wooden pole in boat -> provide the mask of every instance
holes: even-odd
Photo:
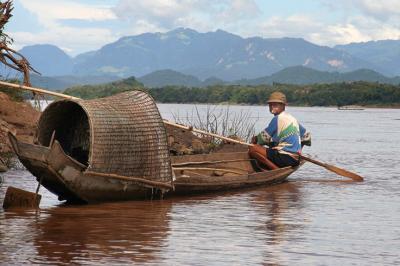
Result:
[[[336,166],[321,162],[301,154],[301,158],[307,161],[322,167],[339,175],[353,179],[355,181],[363,181],[363,177],[359,175],[344,169],[340,168]],[[218,134],[206,132],[192,127],[181,125],[165,120],[164,119],[164,123],[173,126],[198,133],[211,136],[231,142],[248,146],[254,146],[254,144],[249,144],[249,143],[233,139],[218,135]]]
[[[173,170],[178,170],[182,171],[189,170],[199,170],[210,171],[214,171],[230,173],[239,174],[237,175],[246,174],[248,173],[247,171],[243,169],[242,172],[228,169],[215,168],[203,167],[173,167]]]
[[[171,122],[167,120],[163,120],[164,123],[172,126],[190,131],[191,131],[205,135],[212,136],[220,139],[239,144],[250,146],[252,146],[253,145],[246,142],[244,142],[237,140],[236,140],[226,137],[213,133],[212,133],[205,131],[200,130],[192,127],[182,125]]]
[[[307,161],[313,163],[337,174],[346,177],[353,179],[355,181],[363,181],[363,177],[344,169],[328,164],[321,162],[303,155],[301,155],[301,159],[302,158]],[[76,97],[41,89],[11,83],[0,81],[0,85],[1,85],[17,89],[21,89],[30,91],[38,93],[46,94],[67,99],[76,100],[81,99]],[[172,126],[202,134],[211,136],[228,141],[234,143],[250,146],[254,146],[251,144],[219,135],[217,134],[204,131],[195,128],[177,124],[166,120],[163,120],[165,124],[171,125]]]
[[[5,86],[11,88],[25,90],[40,94],[47,94],[49,95],[67,99],[76,100],[81,99],[76,97],[64,94],[46,90],[32,87],[17,84],[1,81],[0,80],[0,85]]]

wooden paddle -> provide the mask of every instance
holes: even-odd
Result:
[[[353,179],[355,181],[363,181],[363,177],[360,176],[354,173],[344,169],[328,164],[324,163],[308,157],[304,155],[301,155],[301,158],[309,162],[313,163],[337,174],[346,177]],[[254,144],[251,144],[237,140],[218,135],[218,134],[211,133],[190,127],[182,125],[177,124],[166,120],[164,120],[164,123],[173,126],[191,131],[202,134],[211,136],[231,142],[244,145],[250,146],[254,146]]]
[[[313,163],[337,174],[346,177],[353,179],[355,181],[363,181],[363,177],[344,169],[328,164],[321,162],[303,155],[300,157],[309,162]],[[191,131],[205,135],[211,136],[231,142],[235,143],[250,146],[254,146],[251,144],[237,140],[225,137],[217,134],[204,131],[195,128],[177,124],[166,120],[163,120],[165,124]],[[75,100],[80,99],[75,97],[63,94],[36,88],[0,81],[0,85],[1,85],[17,89],[21,89],[50,95],[54,96],[68,99]]]
[[[360,182],[364,180],[360,175],[354,173],[344,169],[340,168],[336,166],[321,162],[316,160],[309,157],[305,157],[302,153],[301,158],[309,162],[313,163],[322,167],[339,175],[353,179],[354,181],[358,181]]]

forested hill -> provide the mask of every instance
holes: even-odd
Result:
[[[385,107],[400,107],[400,85],[383,84],[372,82],[347,82],[327,84],[299,85],[291,85],[275,83],[271,85],[243,86],[241,85],[216,85],[203,88],[196,88],[180,86],[169,86],[158,88],[145,88],[133,78],[119,82],[115,82],[107,84],[75,87],[65,91],[66,94],[88,99],[102,97],[131,89],[139,88],[147,91],[154,97],[156,101],[164,103],[207,103],[254,104],[266,104],[266,100],[271,92],[278,90],[286,94],[291,105],[306,106],[331,106],[354,105]]]
[[[67,89],[63,92],[68,95],[72,95],[83,99],[87,99],[100,98],[109,96],[126,91],[134,89],[142,89],[144,88],[143,84],[138,81],[133,77],[129,78],[118,81],[97,85],[89,85],[75,86]]]
[[[286,68],[271,75],[253,79],[243,79],[235,82],[236,84],[245,85],[256,85],[277,83],[294,84],[304,84],[327,83],[349,82],[358,81],[376,82],[392,84],[400,84],[400,77],[387,77],[375,71],[367,69],[360,69],[353,71],[341,73],[339,72],[335,72],[321,71],[302,66],[295,66]]]
[[[344,73],[336,72],[321,71],[302,66],[295,66],[286,68],[271,75],[261,77],[253,79],[243,79],[230,82],[215,78],[210,78],[204,81],[202,81],[196,77],[188,75],[172,70],[166,70],[156,71],[137,79],[146,86],[151,88],[169,86],[206,87],[212,85],[230,84],[249,85],[257,85],[278,83],[293,84],[335,83],[342,82],[364,81],[385,83],[392,84],[400,84],[400,77],[387,77],[377,72],[367,69],[360,69]]]

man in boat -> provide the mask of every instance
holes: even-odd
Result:
[[[300,156],[303,145],[311,146],[311,135],[302,125],[298,123],[298,120],[284,110],[287,104],[286,96],[280,92],[273,92],[268,99],[269,110],[274,116],[268,126],[256,136],[252,137],[252,144],[255,144],[249,148],[249,155],[263,165],[272,170],[282,167],[299,165],[300,161]],[[267,149],[262,145],[268,145]]]

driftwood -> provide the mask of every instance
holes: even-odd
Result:
[[[18,188],[12,187],[11,186],[7,188],[7,189],[3,204],[3,208],[5,209],[12,208],[38,208],[41,199],[41,195],[36,193],[29,192]]]

